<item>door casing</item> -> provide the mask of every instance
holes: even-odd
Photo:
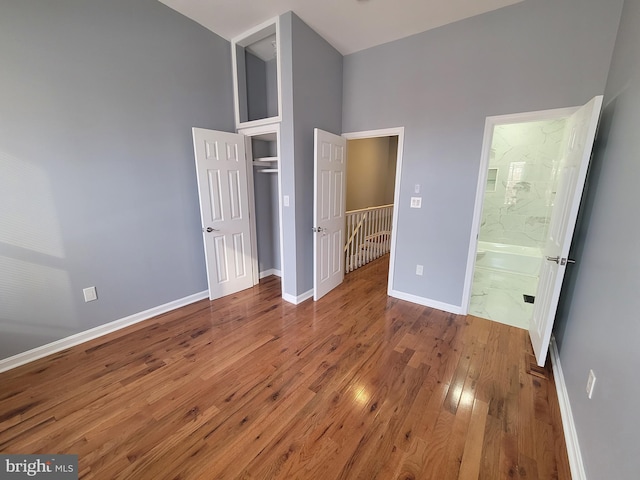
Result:
[[[263,125],[239,129],[238,133],[244,136],[245,142],[247,167],[248,171],[247,177],[248,181],[249,211],[251,231],[251,253],[252,259],[253,281],[254,285],[259,283],[260,277],[257,248],[257,234],[254,181],[253,156],[251,140],[254,137],[267,134],[275,134],[278,160],[278,202],[279,236],[280,262],[281,282],[284,286],[285,270],[283,239],[283,225],[282,182],[281,162],[280,123],[275,123]],[[283,289],[283,298],[286,298]]]
[[[476,193],[473,220],[470,234],[469,247],[462,302],[463,309],[462,314],[467,315],[469,311],[476,255],[487,179],[491,148],[495,127],[501,125],[563,119],[569,117],[581,107],[572,107],[503,115],[486,117],[486,119]]]
[[[387,294],[391,296],[394,289],[394,269],[396,254],[397,227],[400,196],[400,192],[402,165],[404,141],[404,127],[390,127],[392,128],[344,133],[341,135],[348,140],[394,136],[398,136],[397,156],[395,182],[394,189],[394,207],[393,211],[390,254],[390,259],[388,279]]]

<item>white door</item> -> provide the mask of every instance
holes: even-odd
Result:
[[[247,167],[244,136],[240,135],[197,128],[193,128],[193,136],[203,235],[204,240],[209,291],[209,297],[212,300],[253,286],[250,228],[248,198]]]
[[[563,155],[560,161],[557,174],[556,195],[544,252],[538,287],[534,307],[533,317],[529,330],[531,340],[538,365],[543,366],[545,362],[561,288],[567,264],[568,255],[589,163],[602,103],[602,96],[598,96],[582,107],[569,118],[566,129]]]
[[[346,141],[343,137],[326,132],[315,128],[314,133],[315,159],[314,218],[314,300],[318,300],[341,283],[344,278],[344,258],[343,251],[344,245],[345,217]]]

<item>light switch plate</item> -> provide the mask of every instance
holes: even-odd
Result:
[[[421,202],[422,198],[420,197],[411,197],[411,201],[410,206],[412,208],[421,208]]]

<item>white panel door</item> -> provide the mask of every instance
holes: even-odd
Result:
[[[250,227],[248,199],[247,164],[245,153],[244,135],[193,128],[193,136],[203,235],[204,240],[209,291],[209,297],[212,300],[253,286]]]
[[[567,260],[592,150],[602,103],[602,95],[593,99],[571,116],[567,123],[564,144],[564,152],[559,164],[556,179],[556,194],[543,256],[543,260],[534,307],[533,317],[529,330],[531,340],[538,365],[543,366],[545,362],[563,280],[567,264]]]
[[[314,218],[314,300],[317,300],[339,285],[344,280],[344,257],[343,253],[345,224],[346,153],[346,139],[315,128],[314,133],[315,159]]]

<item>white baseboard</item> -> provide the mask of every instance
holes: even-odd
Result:
[[[300,295],[296,296],[291,295],[284,292],[283,291],[282,297],[284,300],[290,303],[297,305],[308,299],[313,297],[314,292],[313,289],[310,290]]]
[[[74,346],[113,332],[156,316],[195,302],[203,299],[208,298],[208,291],[204,291],[137,313],[64,338],[30,350],[15,355],[4,359],[0,359],[0,373],[17,367]]]
[[[260,279],[264,278],[268,276],[274,275],[278,277],[281,277],[281,271],[276,269],[271,269],[260,272],[259,277]]]
[[[568,393],[561,366],[559,354],[555,339],[552,335],[549,349],[559,404],[569,461],[572,478],[575,480],[586,480],[586,475],[580,449],[576,430],[569,399]]]
[[[389,296],[414,303],[432,308],[459,315],[464,314],[463,308],[460,306],[453,305],[425,298],[395,290],[389,290],[388,294]]]

